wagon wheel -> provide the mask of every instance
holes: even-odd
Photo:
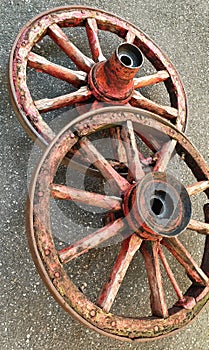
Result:
[[[61,110],[64,106],[80,105],[100,99],[88,80],[92,72],[92,67],[106,60],[102,52],[99,39],[100,33],[109,32],[122,39],[125,43],[132,44],[141,50],[145,58],[151,63],[153,70],[152,74],[148,74],[131,80],[134,85],[128,100],[131,105],[148,110],[172,121],[180,130],[184,130],[186,122],[186,100],[184,91],[178,75],[171,63],[161,51],[146,35],[135,26],[116,16],[100,10],[84,7],[60,7],[43,13],[30,21],[20,32],[16,39],[11,52],[9,64],[9,85],[11,98],[18,118],[25,129],[32,138],[39,141],[42,145],[47,145],[53,138],[55,134],[46,121],[44,116],[47,111]],[[41,73],[57,78],[54,84],[60,80],[69,83],[68,93],[51,98],[45,95],[34,101],[33,93],[28,86],[30,79],[27,72],[33,69],[37,70],[35,86],[39,88]],[[43,47],[50,43],[50,40],[58,45],[57,56],[61,52],[66,54],[69,60],[69,65],[73,63],[76,68],[70,69],[60,64],[56,64],[36,52],[37,43]],[[170,102],[170,106],[163,106],[143,96],[137,89],[164,82]],[[92,56],[92,58],[85,56],[80,49],[74,45],[66,34],[64,29],[85,28]],[[130,57],[125,56],[121,58],[122,65],[131,68]],[[117,95],[114,102],[117,103]],[[50,48],[47,54],[50,54]]]
[[[47,149],[40,162],[31,184],[27,212],[27,230],[29,244],[34,261],[40,274],[51,293],[64,309],[85,325],[105,335],[124,340],[145,340],[167,335],[189,323],[199,312],[207,302],[209,297],[209,203],[205,203],[209,194],[209,180],[208,167],[198,152],[185,136],[168,122],[149,112],[131,107],[109,107],[91,112],[74,120],[60,132]],[[68,204],[74,202],[101,208],[108,214],[109,222],[105,222],[103,226],[63,247],[56,245],[54,232],[50,225],[51,218],[49,202],[53,200],[57,203],[61,200]],[[102,282],[102,286],[95,301],[88,297],[85,291],[80,289],[73,277],[68,274],[70,265],[75,263],[72,268],[76,276],[80,263],[79,259],[83,258],[94,250],[115,237],[120,237],[121,247],[111,269],[107,272],[108,280]],[[55,178],[62,160],[70,149],[80,151],[98,170],[109,185],[109,193],[100,193],[97,189],[93,192],[72,187],[65,183],[60,183]],[[120,299],[119,314],[114,312],[114,307],[121,289],[126,288],[130,294],[130,284],[125,283],[130,268],[137,253],[144,262],[144,272],[135,272],[135,280],[144,273],[147,281],[150,297],[150,313],[139,316],[141,307],[136,307],[135,315],[122,315],[123,305]],[[95,136],[103,132],[107,133],[113,127],[118,127],[126,150],[128,162],[128,177],[122,177],[95,145]],[[167,145],[175,145],[176,154],[194,179],[185,186],[173,176],[165,171],[172,159]],[[203,205],[205,216],[205,222],[201,219],[191,218],[191,196],[206,194]],[[182,241],[183,234],[189,238],[189,245],[194,238],[196,247],[201,250],[200,264]],[[167,291],[164,286],[164,282],[169,282],[173,293],[171,307],[167,306]],[[143,146],[150,147],[147,142],[148,136],[151,144],[150,156],[152,163],[143,152]],[[179,269],[183,269],[183,278],[187,283],[184,291],[181,286],[182,278],[179,274]],[[140,303],[142,291],[140,282],[137,296]],[[169,253],[177,266],[175,270],[168,257]],[[104,262],[99,261],[100,269]],[[93,278],[93,271],[88,278]],[[96,269],[96,261],[92,267]],[[128,307],[133,304],[129,301]],[[163,279],[163,274],[168,275]],[[185,231],[187,227],[190,231]],[[205,236],[206,240],[201,239]]]

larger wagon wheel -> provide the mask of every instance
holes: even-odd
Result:
[[[87,326],[103,334],[123,340],[145,340],[169,334],[189,323],[209,300],[209,203],[206,202],[209,195],[209,178],[208,167],[198,152],[185,136],[168,122],[149,112],[134,108],[120,107],[107,107],[87,114],[76,119],[63,129],[50,145],[43,156],[32,181],[28,203],[27,218],[27,229],[30,248],[37,268],[48,288],[58,302],[74,317]],[[54,214],[50,214],[50,201],[60,202],[69,204],[73,202],[87,206],[102,208],[106,213],[103,226],[75,241],[62,247],[50,223]],[[122,243],[112,267],[108,272],[95,301],[78,283],[76,272],[82,262],[78,261],[102,245],[110,243],[112,238],[118,238]],[[98,187],[93,192],[73,187],[67,183],[59,183],[57,175],[62,160],[71,149],[71,153],[80,151],[101,174],[109,189],[104,194]],[[103,134],[107,145],[107,135],[113,126],[120,129],[120,138],[123,142],[126,152],[128,173],[127,177],[123,176],[113,167],[110,152],[105,158],[103,146],[101,152],[95,144],[98,135],[100,142]],[[147,289],[139,283],[137,294],[138,301],[133,309],[129,298],[127,315],[123,314],[123,306],[134,283],[125,281],[137,254],[144,262],[144,272],[142,261],[134,273],[136,281],[144,274],[148,286],[150,298],[150,313],[148,304],[141,316],[140,304],[141,296]],[[189,174],[190,182],[185,186],[166,170],[172,160],[171,155],[175,144],[176,156],[180,158]],[[206,223],[200,218],[191,218],[191,208],[192,196],[202,196],[205,191],[203,204]],[[124,301],[120,299],[119,310],[115,312],[114,307],[121,289],[126,289]],[[195,252],[189,252],[193,240],[201,253],[200,258],[197,262]],[[167,305],[167,286],[171,286],[172,294],[170,306]],[[105,267],[105,261],[94,262],[93,269]],[[89,279],[93,279],[94,274],[101,276],[97,269],[97,273],[91,271]],[[188,238],[189,248],[185,244],[184,237]],[[72,263],[73,278],[69,272]],[[182,280],[186,282],[186,287],[182,287]],[[129,308],[135,313],[130,315]],[[170,261],[170,256],[174,261],[173,265]],[[179,274],[182,268],[183,277]],[[172,145],[170,153],[168,145]],[[93,288],[94,295],[97,284]],[[114,244],[113,251],[117,251]]]
[[[47,145],[53,138],[55,134],[45,117],[46,112],[57,110],[62,114],[62,107],[67,106],[72,106],[76,104],[92,103],[98,100],[129,103],[134,106],[153,112],[172,121],[180,130],[184,130],[186,122],[186,100],[184,91],[178,75],[171,63],[156,45],[138,28],[117,16],[95,9],[83,7],[62,7],[44,12],[29,22],[20,32],[12,48],[9,64],[9,85],[12,101],[18,118],[25,129],[32,138],[39,141],[42,145]],[[100,34],[110,32],[114,34],[130,46],[139,48],[146,59],[152,64],[153,73],[130,80],[134,84],[129,91],[128,98],[119,101],[119,95],[108,96],[109,100],[101,96],[105,89],[103,85],[104,81],[100,81],[102,77],[102,71],[98,76],[95,72],[95,66],[106,60],[102,52],[99,38]],[[29,87],[31,79],[27,72],[33,69],[37,70],[37,76],[33,78],[35,87],[38,91],[42,72],[70,84],[67,93],[51,98],[44,92],[42,97],[35,101],[33,92]],[[165,84],[171,106],[164,106],[144,97],[137,89],[162,82]],[[65,31],[66,27],[71,29],[75,27],[81,30],[85,29],[91,52],[92,58],[86,56],[69,38]],[[60,64],[54,63],[37,52],[37,43],[45,52],[45,46],[50,45],[50,39],[57,44],[57,59],[59,59],[59,53],[64,52],[68,58],[67,67]],[[119,60],[122,66],[130,70],[135,68],[135,64],[125,50],[123,56],[117,52]],[[50,46],[44,54],[50,55],[52,50]],[[94,84],[91,78],[94,70]],[[111,93],[115,85],[112,81]],[[138,60],[142,60],[140,52]],[[72,62],[75,68],[71,70],[72,66]],[[141,65],[138,61],[137,67]],[[113,77],[115,72],[113,66]],[[97,90],[99,84],[99,95]]]

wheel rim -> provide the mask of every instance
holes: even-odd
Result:
[[[52,142],[43,156],[35,174],[31,187],[28,203],[27,218],[27,229],[29,244],[33,258],[39,272],[50,291],[58,302],[72,315],[87,326],[103,334],[123,340],[146,340],[167,335],[181,328],[193,319],[208,301],[209,297],[209,285],[208,281],[209,271],[209,242],[208,238],[209,230],[209,203],[204,204],[205,222],[198,220],[190,219],[183,225],[185,229],[189,221],[188,228],[200,234],[206,235],[206,239],[200,265],[196,263],[192,256],[177,237],[164,237],[160,235],[151,235],[146,226],[140,225],[139,233],[130,226],[126,207],[136,182],[140,184],[141,178],[146,178],[145,171],[146,167],[142,165],[133,135],[138,135],[139,126],[145,130],[143,141],[145,143],[148,130],[154,130],[152,141],[154,145],[154,136],[159,143],[159,135],[166,137],[154,154],[155,162],[149,164],[149,170],[158,176],[163,173],[171,158],[174,148],[198,181],[186,187],[189,198],[204,191],[209,197],[209,182],[208,167],[198,152],[185,136],[169,123],[150,113],[142,110],[131,108],[114,107],[102,109],[87,114],[75,120],[66,127]],[[51,196],[56,199],[65,199],[92,205],[92,200],[95,205],[106,209],[109,214],[109,223],[92,234],[58,251],[55,246],[50,226],[50,214],[49,201]],[[92,302],[73,282],[69,277],[64,265],[83,255],[103,242],[122,232],[123,237],[121,248],[109,277],[109,282],[104,283],[96,302]],[[110,183],[111,197],[71,188],[54,183],[54,177],[59,165],[66,154],[78,141],[87,157]],[[134,256],[137,251],[141,252],[144,260],[150,291],[150,298],[151,315],[140,317],[120,316],[110,312],[116,298],[121,283]],[[88,139],[93,132],[110,128],[125,124],[125,129],[121,129],[121,134],[125,144],[128,172],[127,178],[120,176],[110,164],[105,160]],[[190,282],[189,288],[183,293],[179,285],[178,278],[172,271],[163,249],[170,253],[183,268],[187,275]],[[174,300],[172,306],[168,309],[163,288],[160,260],[177,296]],[[182,200],[188,208],[190,202]]]
[[[186,123],[186,115],[187,111],[185,94],[179,77],[175,69],[167,58],[155,44],[142,32],[137,27],[118,17],[107,12],[85,7],[61,7],[44,13],[31,20],[20,32],[15,42],[10,56],[9,67],[9,85],[10,93],[15,110],[21,123],[31,137],[39,141],[42,146],[47,144],[52,140],[55,135],[51,128],[44,120],[41,114],[44,110],[51,109],[58,109],[66,105],[70,106],[77,103],[82,104],[92,99],[92,92],[89,88],[87,82],[87,78],[90,68],[94,63],[94,61],[101,62],[104,58],[99,42],[97,31],[108,32],[112,32],[127,42],[132,43],[139,47],[143,54],[151,63],[156,71],[153,75],[134,79],[135,90],[136,89],[160,82],[164,82],[169,95],[171,106],[164,107],[150,100],[143,97],[139,91],[134,92],[130,101],[132,106],[143,108],[167,118],[171,118],[179,130],[184,130]],[[75,92],[56,98],[44,99],[49,96],[43,96],[43,99],[34,102],[27,84],[27,67],[35,68],[52,76],[57,76],[59,79],[64,80],[78,88]],[[67,54],[69,60],[74,61],[79,70],[71,70],[60,65],[56,65],[37,54],[33,53],[34,46],[48,34]],[[82,27],[85,26],[91,49],[93,60],[85,56],[76,48],[73,52],[71,43],[65,47],[65,44],[60,43],[60,35],[66,36],[61,28],[66,27]]]

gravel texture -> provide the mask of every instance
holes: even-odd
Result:
[[[176,334],[163,339],[147,343],[135,344],[124,343],[101,336],[87,329],[75,321],[59,307],[44,286],[36,271],[29,252],[25,232],[25,204],[31,164],[31,154],[33,154],[33,144],[23,130],[16,118],[9,99],[7,88],[7,65],[10,50],[18,32],[27,21],[44,10],[63,5],[74,5],[74,1],[41,1],[33,0],[11,1],[1,0],[0,7],[1,18],[0,29],[0,73],[0,139],[1,149],[0,156],[1,160],[0,175],[2,187],[0,198],[1,219],[0,236],[0,350],[53,350],[57,349],[70,350],[122,349],[141,350],[205,350],[209,348],[209,336],[208,332],[209,312],[208,307],[189,325]],[[186,91],[189,109],[189,122],[187,130],[187,134],[208,162],[209,158],[208,76],[208,14],[209,8],[207,0],[200,0],[196,2],[176,0],[172,1],[156,0],[151,1],[132,0],[125,2],[121,0],[103,1],[77,1],[78,5],[97,7],[121,16],[135,24],[150,36],[153,40],[168,56],[180,74]],[[107,258],[103,270],[110,265],[114,256],[106,247],[104,251],[91,256],[91,263],[98,260],[98,256],[106,254]],[[130,273],[134,282],[127,280],[127,288],[132,283],[130,292],[137,296],[137,283],[134,271],[138,268],[134,265]],[[83,264],[78,270],[85,274],[85,264],[90,263],[84,259]],[[196,211],[200,210],[198,199],[193,202]],[[194,242],[191,248],[195,254],[199,251]],[[144,302],[149,299],[145,289],[144,298]],[[81,288],[86,289],[87,285],[85,281]],[[91,273],[91,268],[86,277]]]

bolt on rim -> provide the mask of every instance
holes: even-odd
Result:
[[[153,114],[140,109],[121,107],[111,107],[91,112],[73,121],[60,132],[47,149],[38,166],[32,181],[28,200],[27,215],[27,227],[28,241],[35,264],[40,274],[51,293],[64,309],[85,325],[104,335],[127,341],[144,341],[168,335],[188,324],[206,304],[209,298],[209,202],[209,179],[208,166],[195,148],[184,135],[168,122]],[[107,219],[103,226],[81,239],[71,243],[60,249],[56,247],[50,221],[50,198],[80,203],[105,209],[107,213]],[[121,246],[112,267],[108,273],[107,283],[105,280],[95,302],[93,301],[76,284],[68,274],[67,266],[97,247],[118,235],[122,237]],[[151,313],[140,317],[112,312],[120,289],[137,252],[142,256],[149,288]],[[109,185],[110,193],[104,194],[71,187],[61,183],[56,183],[55,176],[63,158],[70,149],[77,153],[79,143],[80,147],[79,152],[83,153],[91,164],[97,168]],[[126,158],[127,176],[123,176],[112,166],[110,161],[96,148],[90,138],[97,132],[108,132],[115,126],[120,127],[119,144],[123,139]],[[140,183],[144,181],[147,185],[146,198],[153,214],[159,215],[172,216],[174,212],[174,225],[168,222],[169,229],[178,224],[178,237],[172,233],[155,230],[156,225],[147,228],[149,221],[141,221],[142,215],[140,211],[143,207],[139,205],[141,192]],[[172,158],[174,149],[196,180],[184,186],[177,180],[164,173]],[[196,262],[189,250],[181,241],[182,230],[192,239],[186,228],[197,233],[196,240],[205,235],[200,263]],[[203,207],[205,222],[191,218],[191,197],[204,193],[206,194]],[[177,268],[174,272],[167,257],[168,251],[177,263],[184,271],[184,278],[189,284],[187,290],[182,290]],[[167,306],[162,269],[165,273],[175,295],[172,300],[172,306]],[[138,145],[138,137],[152,152],[152,158],[144,156]],[[134,208],[140,219],[134,228],[129,220],[136,220]],[[157,182],[157,187],[151,189],[153,182]],[[166,206],[166,210],[161,213],[162,206]],[[137,185],[135,193],[136,201],[132,195]],[[178,212],[173,209],[175,204]]]

